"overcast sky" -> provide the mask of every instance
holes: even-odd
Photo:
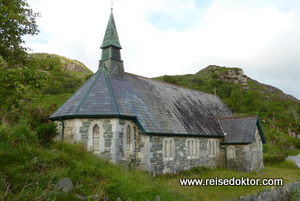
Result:
[[[131,73],[151,78],[156,76],[169,75],[193,74],[209,65],[216,65],[242,68],[247,76],[266,84],[272,85],[300,99],[300,0],[294,0],[160,0],[113,0],[113,12],[122,49],[121,53],[124,63],[125,71]],[[111,0],[27,0],[33,10],[42,14],[37,20],[40,32],[38,36],[24,38],[27,45],[35,52],[41,52],[57,54],[73,59],[79,60],[95,73],[102,52],[99,48],[102,42],[111,10]]]

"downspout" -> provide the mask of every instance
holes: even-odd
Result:
[[[225,155],[224,153],[225,157],[225,168],[227,168],[227,147],[221,145],[221,143],[219,143],[221,149],[222,147],[225,151]]]
[[[62,133],[61,131],[62,135],[62,142],[64,139],[64,129],[65,125],[63,120],[62,119],[61,117],[60,120],[61,124],[62,122]]]

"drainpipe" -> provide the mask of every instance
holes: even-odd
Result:
[[[62,133],[61,131],[62,135],[62,142],[64,139],[64,129],[65,125],[63,120],[60,118],[60,122],[62,123]]]
[[[227,147],[221,145],[221,143],[219,144],[221,149],[222,147],[225,151],[225,168],[227,168]]]

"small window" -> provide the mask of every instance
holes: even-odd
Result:
[[[134,144],[134,131],[131,125],[132,124],[128,124],[124,127],[126,128],[123,131],[123,135],[124,133],[122,141],[123,145],[122,144],[123,148],[123,152],[126,154],[132,154],[135,145]]]
[[[98,152],[100,147],[100,130],[98,125],[96,123],[93,128],[93,146],[92,144],[93,148],[93,152],[94,151]]]
[[[126,150],[129,151],[131,150],[131,129],[129,125],[128,124],[126,131]]]
[[[209,139],[208,142],[208,154],[210,157],[214,157],[218,156],[219,152],[218,140],[216,139]]]
[[[134,136],[134,131],[132,126],[133,125],[129,123],[128,125],[128,122],[125,126],[125,128],[123,130],[122,145],[124,154],[127,155],[128,155],[132,154],[134,149],[135,149]]]
[[[230,159],[235,159],[236,158],[235,147],[234,146],[231,146],[227,147],[227,158]]]
[[[199,146],[199,140],[197,139],[187,139],[186,146],[186,152],[187,156],[190,160],[190,158],[195,158],[199,157],[200,153]]]
[[[165,138],[163,141],[163,156],[164,160],[173,160],[173,158],[175,155],[175,144],[173,139],[169,138]]]
[[[164,148],[164,156],[165,158],[168,157],[168,141],[166,140],[164,140],[164,146],[163,144]]]
[[[200,156],[199,145],[199,140],[196,140],[195,144],[196,143],[195,147],[196,151],[195,149],[195,156],[197,156],[195,157]]]

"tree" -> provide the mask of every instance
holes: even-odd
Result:
[[[26,35],[36,35],[40,31],[38,31],[35,19],[39,14],[33,12],[26,1],[27,0],[0,0],[0,86],[1,90],[0,97],[0,111],[7,111],[16,106],[24,96],[25,93],[30,89],[39,87],[43,74],[37,67],[34,60],[29,56],[27,52],[30,49],[24,46],[25,42],[22,37]]]
[[[26,43],[21,36],[28,35],[36,35],[40,31],[38,31],[35,19],[39,14],[33,12],[26,1],[27,0],[0,0],[0,55],[10,66],[15,65],[26,64],[27,59],[26,52],[30,49],[22,45]]]

